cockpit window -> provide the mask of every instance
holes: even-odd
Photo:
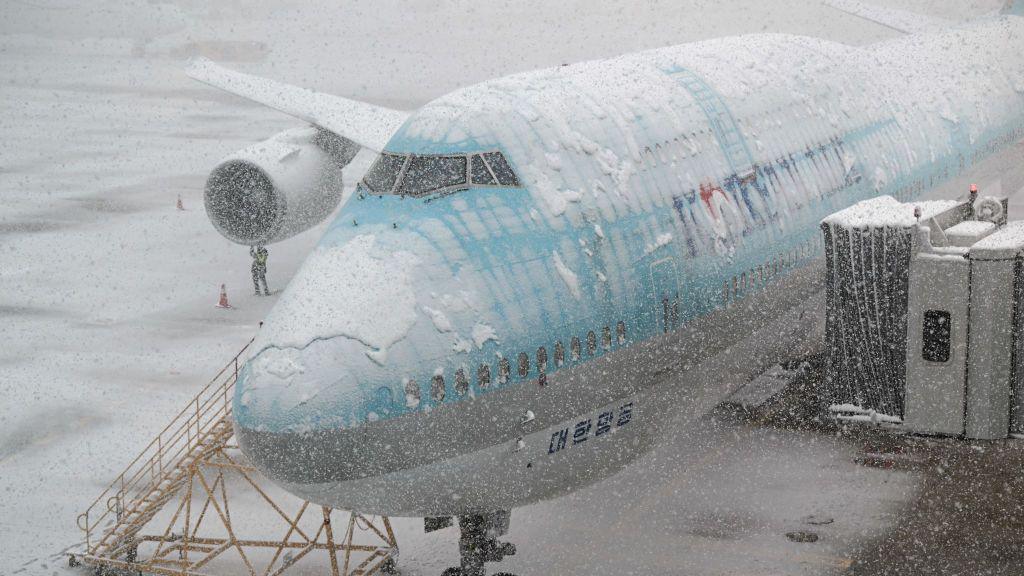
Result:
[[[501,152],[488,152],[480,154],[446,155],[402,155],[385,152],[381,154],[363,178],[362,185],[370,194],[422,197],[434,194],[450,193],[468,189],[472,186],[519,187],[519,181]]]
[[[497,185],[497,182],[484,161],[482,157],[478,155],[474,155],[471,160],[472,183],[482,185]]]
[[[381,195],[386,194],[390,194],[399,175],[405,163],[407,157],[403,156],[383,153],[364,176],[363,183],[372,193]]]
[[[501,185],[515,187],[519,186],[519,182],[510,166],[500,152],[484,153],[483,155]]]
[[[467,183],[466,164],[466,156],[413,156],[398,188],[398,194],[416,197],[449,188],[463,186]]]

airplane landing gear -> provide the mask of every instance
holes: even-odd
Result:
[[[500,511],[493,513],[462,516],[458,518],[461,535],[459,543],[461,566],[450,568],[444,571],[442,576],[485,576],[485,562],[501,562],[507,556],[515,555],[516,551],[514,544],[497,541],[498,537],[508,533],[511,511]],[[502,573],[493,576],[511,576],[513,575]]]

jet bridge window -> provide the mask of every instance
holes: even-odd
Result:
[[[923,332],[923,359],[929,362],[942,363],[949,361],[951,349],[951,314],[947,311],[929,310],[924,313]]]

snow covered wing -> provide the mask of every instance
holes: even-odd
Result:
[[[911,34],[923,33],[954,25],[954,22],[940,18],[922,15],[901,10],[883,7],[853,0],[824,0],[824,3],[842,11],[877,23],[900,32]]]
[[[301,119],[318,127],[349,139],[362,146],[379,152],[408,117],[408,113],[340,97],[329,95],[255,76],[228,70],[205,58],[196,58],[190,65],[187,72],[190,77],[201,82]]]

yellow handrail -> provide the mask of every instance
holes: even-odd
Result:
[[[239,372],[239,360],[253,342],[254,337],[226,364],[170,422],[126,467],[102,492],[77,519],[78,527],[85,532],[86,548],[89,554],[94,554],[116,527],[124,512],[132,509],[135,503],[172,476],[176,469],[174,465],[187,455],[203,440],[213,427],[231,413],[230,397]],[[116,517],[114,524],[94,545],[92,536],[93,530],[113,513]],[[90,517],[102,502],[106,509],[91,521]],[[126,502],[128,492],[133,492],[133,498]],[[143,482],[148,475],[149,481]]]

